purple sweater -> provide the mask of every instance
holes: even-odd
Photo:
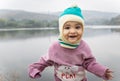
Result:
[[[50,47],[48,51],[47,55],[40,58],[39,62],[34,63],[29,66],[29,76],[32,78],[36,78],[41,77],[41,73],[46,67],[50,66],[54,66],[55,70],[55,81],[87,81],[85,74],[86,73],[85,70],[86,70],[104,79],[106,79],[104,73],[105,75],[105,72],[107,68],[104,66],[96,62],[96,60],[94,56],[93,56],[91,51],[88,45],[85,41],[81,40],[80,45],[75,49],[69,49],[61,47],[58,41],[53,43]]]

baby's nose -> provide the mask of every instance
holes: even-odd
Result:
[[[75,33],[77,31],[74,29],[70,29],[70,33]]]

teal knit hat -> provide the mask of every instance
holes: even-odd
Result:
[[[75,21],[80,22],[84,27],[84,18],[82,14],[81,10],[78,6],[74,5],[74,6],[68,8],[63,11],[65,12],[61,13],[61,15],[59,17],[59,27],[60,35],[62,32],[64,24],[68,21]]]
[[[76,48],[79,44],[81,39],[76,42],[76,44],[70,44],[63,36],[63,27],[65,23],[69,21],[73,21],[80,22],[82,25],[84,30],[84,18],[82,14],[81,10],[78,6],[74,5],[74,6],[68,8],[63,11],[59,17],[59,29],[60,35],[59,40],[62,47],[71,48],[72,49]]]
[[[81,10],[78,6],[77,8],[77,5],[75,5],[73,6],[68,8],[64,10],[64,11],[60,16],[60,17],[65,15],[72,14],[70,15],[75,15],[81,17],[83,20],[83,14],[82,16]]]

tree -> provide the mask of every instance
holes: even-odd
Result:
[[[109,24],[112,25],[120,25],[120,15],[119,15],[115,17],[110,20]]]
[[[4,19],[0,19],[0,26],[1,28],[5,26],[6,20]]]

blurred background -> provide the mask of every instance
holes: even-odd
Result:
[[[114,77],[112,81],[120,81],[120,76],[119,78],[120,73],[119,69],[120,65],[118,63],[120,60],[120,50],[119,52],[120,44],[120,7],[118,4],[120,1],[116,0],[112,1],[113,0],[96,0],[91,1],[83,0],[68,0],[60,1],[50,0],[52,1],[46,0],[26,0],[22,1],[18,0],[1,0],[0,5],[0,81],[54,81],[54,72],[53,67],[49,67],[44,70],[42,74],[42,77],[38,79],[33,79],[29,78],[27,70],[29,65],[30,64],[39,60],[39,59],[42,55],[46,54],[49,47],[51,43],[57,40],[58,40],[59,33],[58,28],[58,18],[61,12],[72,4],[76,4],[76,2],[79,7],[81,7],[83,15],[84,15],[85,23],[85,29],[84,33],[83,38],[90,46],[98,62],[110,68],[114,71]],[[87,76],[89,81],[102,81],[102,79],[88,72]]]

